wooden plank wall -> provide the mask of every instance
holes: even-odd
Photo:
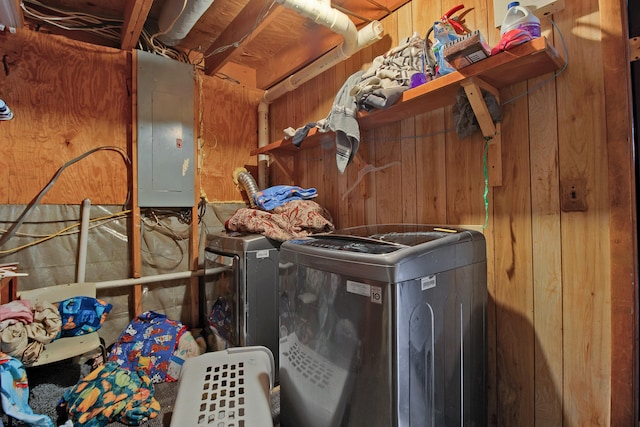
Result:
[[[622,1],[589,0],[565,3],[565,10],[553,16],[557,29],[549,19],[543,20],[543,32],[563,57],[566,43],[569,67],[554,80],[550,74],[514,85],[500,93],[503,104],[502,138],[503,185],[489,190],[486,235],[488,251],[489,424],[501,426],[577,426],[636,425],[634,386],[637,382],[634,351],[637,317],[634,299],[637,260],[634,175],[630,124],[628,55],[626,51],[626,7]],[[368,174],[355,186],[364,164],[356,161],[340,176],[335,165],[335,148],[331,145],[301,151],[284,160],[296,174],[293,183],[276,167],[271,168],[271,185],[290,183],[319,189],[318,201],[330,210],[338,228],[370,223],[409,222],[483,225],[486,221],[483,194],[483,140],[480,134],[460,140],[453,129],[450,107],[413,117],[363,134],[359,150],[364,161],[376,167],[390,166],[373,174]],[[284,128],[295,127],[326,117],[334,96],[346,78],[415,30],[422,35],[440,15],[460,2],[451,0],[414,0],[383,21],[386,38],[271,104],[271,140],[280,139]],[[480,29],[492,46],[499,40],[499,31],[493,27],[493,4],[486,0],[465,1],[466,23],[471,29]],[[577,182],[583,186],[588,210],[583,212],[563,212],[560,194],[565,185]]]

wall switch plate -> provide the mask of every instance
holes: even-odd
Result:
[[[587,194],[586,179],[568,179],[561,181],[560,185],[561,189],[561,208],[563,212],[583,211],[587,211],[588,209],[586,198]]]

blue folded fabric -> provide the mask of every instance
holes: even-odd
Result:
[[[257,206],[265,210],[270,211],[287,202],[295,200],[306,200],[311,199],[317,196],[317,192],[316,188],[304,189],[298,186],[281,185],[277,186],[273,186],[254,194],[254,200]]]

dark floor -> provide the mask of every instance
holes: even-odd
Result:
[[[57,427],[65,422],[64,417],[58,417],[56,409],[57,404],[61,399],[66,388],[74,386],[82,377],[92,371],[88,361],[83,364],[74,358],[70,360],[44,366],[27,369],[30,391],[29,405],[36,414],[45,414],[49,416]],[[161,413],[155,418],[141,425],[151,427],[166,427],[170,425],[173,406],[179,385],[176,381],[154,384],[154,396],[161,406]],[[279,426],[279,389],[275,387],[271,399],[273,426]],[[29,425],[15,420],[10,424],[7,416],[2,413],[0,425],[18,427],[23,427]],[[107,424],[107,426],[128,426],[117,421]]]

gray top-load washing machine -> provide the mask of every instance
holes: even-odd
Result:
[[[279,242],[259,234],[225,231],[208,234],[205,249],[205,264],[207,268],[222,266],[229,266],[229,274],[207,277],[201,289],[202,323],[210,325],[224,341],[224,345],[216,351],[229,346],[248,346],[261,345],[267,347],[273,354],[276,364],[278,359],[278,300]]]
[[[480,232],[446,226],[388,224],[349,228],[326,234],[284,242],[280,249],[280,353],[281,423],[282,427],[389,426],[480,426],[486,424],[486,347],[485,314],[487,297],[485,240]]]

